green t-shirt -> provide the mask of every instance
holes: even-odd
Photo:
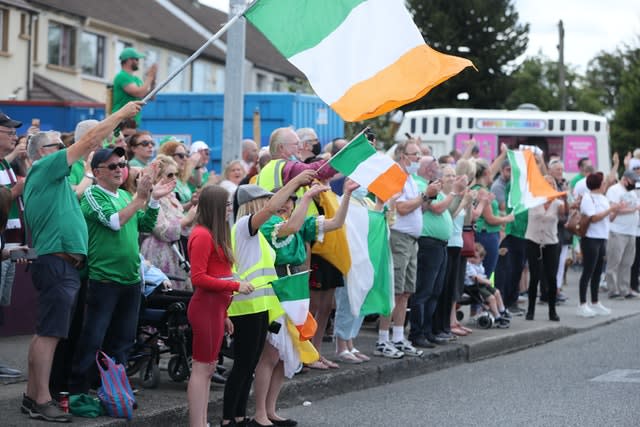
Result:
[[[133,97],[123,90],[125,87],[132,83],[139,87],[143,86],[143,81],[137,76],[130,74],[123,70],[122,70],[114,77],[113,88],[113,101],[112,112],[116,112],[129,102],[139,100],[142,98]],[[135,117],[136,122],[140,125],[140,112]]]
[[[276,265],[282,265],[286,264],[299,265],[305,262],[307,256],[306,253],[305,242],[311,242],[318,239],[318,218],[310,216],[306,218],[301,228],[298,232],[282,238],[275,237],[275,230],[277,225],[285,221],[281,218],[274,215],[260,227],[260,231],[276,252]]]
[[[505,233],[516,237],[524,239],[526,231],[528,224],[528,210],[518,213],[515,217],[514,221],[506,224],[505,229]],[[505,194],[508,196],[510,193],[510,187],[511,183],[509,181],[505,188]],[[506,203],[507,209],[507,214],[511,213],[513,209],[509,207],[508,198]]]
[[[84,161],[81,159],[74,162],[71,166],[69,177],[69,181],[70,185],[74,185],[75,186],[79,184],[82,180],[84,176],[85,172]]]
[[[585,177],[580,173],[579,173],[573,177],[570,181],[570,187],[571,189],[575,188],[576,183]]]
[[[452,235],[453,229],[453,223],[450,212],[446,210],[441,214],[436,214],[428,210],[423,212],[422,229],[421,236],[425,237],[429,237],[441,240],[448,241]],[[428,182],[420,176],[416,175],[412,175],[420,192],[426,192]],[[446,196],[440,192],[436,197],[435,203],[441,202]]]
[[[134,157],[128,162],[129,167],[138,167],[143,168],[147,166],[148,165],[144,163],[138,159]]]
[[[68,178],[71,169],[67,163],[66,149],[62,149],[36,161],[27,175],[24,191],[25,209],[25,219],[32,236],[33,246],[39,255],[61,252],[87,255],[88,243],[87,227],[75,193],[71,188]]]
[[[487,223],[482,215],[476,220],[476,230],[480,232],[487,232],[491,233],[500,231],[501,227],[500,225],[491,225]],[[499,216],[499,205],[498,201],[494,199],[491,203],[491,207],[493,215],[497,217]],[[474,190],[484,189],[488,191],[488,189],[478,184],[475,185],[470,188]]]
[[[187,184],[192,193],[194,193],[205,184],[208,182],[209,176],[209,172],[207,171],[202,174],[201,185],[199,186],[194,185],[190,180]]]
[[[183,182],[179,179],[176,180],[175,192],[179,201],[184,204],[190,201],[193,194],[187,183]]]
[[[128,221],[115,229],[111,220],[112,216],[130,204],[133,197],[127,192],[119,188],[117,194],[111,193],[99,186],[93,185],[86,190],[80,204],[83,213],[88,227],[89,237],[89,253],[88,257],[89,271],[89,278],[93,280],[114,282],[120,284],[129,285],[141,282],[140,271],[139,244],[138,245],[139,231],[151,232],[155,225],[159,209],[150,207],[143,211],[139,211]]]

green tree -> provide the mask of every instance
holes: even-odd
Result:
[[[617,49],[611,53],[602,51],[589,62],[585,77],[587,87],[595,93],[601,103],[610,111],[615,110],[622,83],[622,76],[626,67],[625,62],[625,53],[622,49]]]
[[[427,44],[440,52],[465,57],[473,61],[478,71],[468,68],[458,75],[432,90],[429,94],[405,109],[448,107],[491,108],[502,107],[510,92],[512,87],[509,75],[513,60],[522,55],[527,48],[529,25],[518,23],[519,16],[510,0],[408,0],[408,6]],[[469,99],[465,101],[457,99],[457,95],[465,92],[469,94]]]
[[[617,151],[623,153],[630,151],[640,146],[640,121],[638,117],[640,113],[640,48],[628,48],[623,54],[624,65],[621,80],[620,90],[617,94],[617,100],[614,118],[611,124],[611,139],[612,151]]]

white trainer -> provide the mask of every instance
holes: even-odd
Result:
[[[611,310],[605,307],[599,302],[595,304],[591,304],[590,309],[597,315],[605,316],[611,314]]]
[[[590,318],[596,316],[596,314],[586,303],[584,304],[580,304],[577,310],[577,315],[580,317]]]

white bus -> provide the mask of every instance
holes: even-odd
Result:
[[[559,155],[563,161],[566,173],[573,174],[578,172],[578,160],[585,157],[590,159],[596,170],[608,172],[610,168],[609,126],[606,117],[580,112],[554,111],[544,112],[526,104],[517,110],[445,109],[433,109],[412,111],[406,113],[395,137],[396,141],[406,140],[407,134],[417,138],[430,147],[434,156],[438,157],[451,152],[454,148],[461,152],[465,150],[465,141],[474,139],[480,151],[480,156],[489,160],[496,157],[501,143],[505,143],[509,148],[516,148],[520,145],[536,145],[544,151],[546,161],[552,155]]]

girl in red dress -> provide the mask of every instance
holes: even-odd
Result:
[[[211,378],[215,370],[219,352],[225,330],[233,334],[233,325],[226,316],[233,290],[247,295],[254,290],[250,283],[233,280],[232,273],[233,256],[231,247],[230,232],[227,219],[231,211],[228,192],[220,186],[209,186],[202,189],[199,199],[195,226],[189,238],[188,245],[191,267],[191,281],[195,290],[188,307],[188,317],[193,333],[192,370],[188,386],[189,423],[191,427],[203,427],[207,425],[207,411]]]

